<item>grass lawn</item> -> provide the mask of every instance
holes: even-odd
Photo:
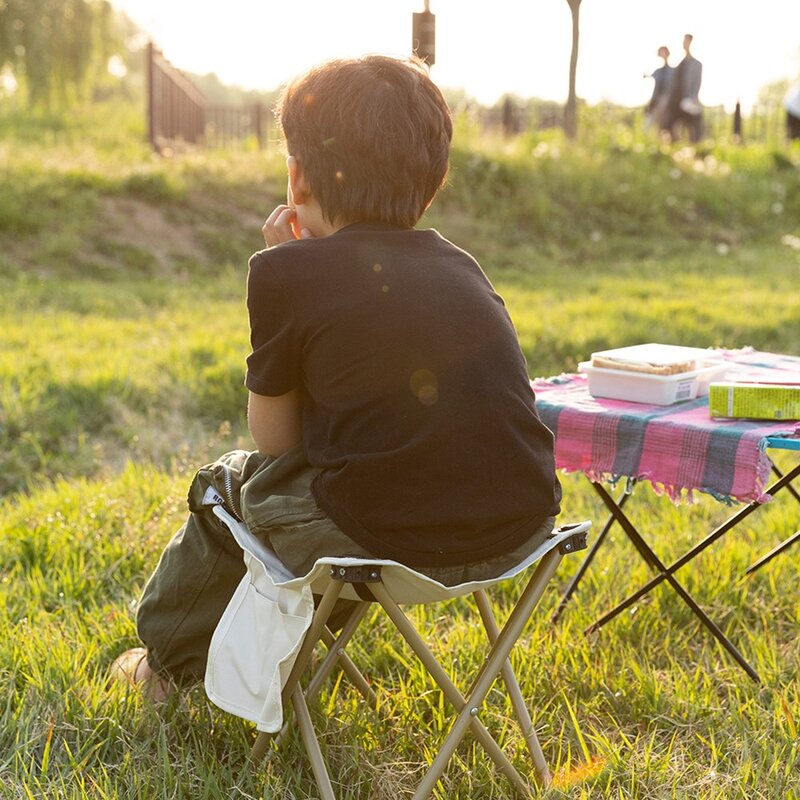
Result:
[[[140,142],[136,119],[121,114],[114,134],[90,135],[78,120],[53,130],[0,119],[0,497],[0,798],[312,798],[317,795],[297,736],[255,775],[246,766],[252,728],[212,706],[199,688],[173,698],[161,713],[105,676],[110,661],[135,642],[135,602],[166,541],[183,521],[187,483],[194,468],[223,451],[246,446],[243,375],[248,346],[243,290],[247,256],[260,245],[260,222],[283,193],[281,153],[224,152],[155,159]],[[525,135],[511,142],[489,141],[460,120],[450,184],[425,221],[475,254],[507,302],[533,376],[569,371],[593,350],[643,341],[755,347],[800,355],[800,151],[756,148],[665,149],[616,131],[569,148],[555,136]],[[758,686],[718,647],[671,590],[661,587],[595,635],[581,631],[625,591],[650,575],[621,533],[613,532],[574,599],[555,626],[544,612],[527,630],[515,663],[556,781],[545,798],[800,798],[800,603],[797,557],[791,551],[745,580],[745,566],[797,528],[798,505],[788,495],[769,504],[679,573],[679,578],[763,676]],[[373,638],[353,643],[354,661],[369,653],[382,713],[367,713],[346,683],[322,697],[324,747],[342,798],[399,797],[415,784],[445,718],[438,697],[381,620]],[[643,485],[629,508],[664,560],[683,551],[732,510],[707,497],[677,508]],[[440,798],[504,798],[510,791],[479,750],[466,743],[437,791]],[[419,624],[433,628],[439,654],[447,663],[452,645],[478,639],[456,600],[443,609],[412,611]],[[564,476],[564,519],[593,518],[596,535],[605,516],[581,476]],[[581,558],[566,557],[543,603],[549,612]],[[520,769],[527,769],[521,741],[501,736]],[[487,723],[502,732],[509,709],[501,706]]]

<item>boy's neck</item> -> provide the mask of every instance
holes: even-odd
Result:
[[[345,227],[350,223],[343,222],[343,223],[338,222],[333,223],[329,222],[325,219],[322,219],[318,224],[319,233],[315,232],[315,236],[322,237],[331,235]]]

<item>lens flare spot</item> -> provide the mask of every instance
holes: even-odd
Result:
[[[591,758],[584,764],[578,764],[573,767],[569,765],[565,767],[557,774],[553,776],[551,786],[558,789],[567,789],[571,787],[585,783],[595,778],[602,772],[606,765],[605,759],[596,756]]]
[[[382,269],[382,265],[378,263],[377,263],[373,265],[373,271],[377,273],[379,273]]]
[[[410,380],[410,387],[412,392],[423,406],[433,406],[438,400],[438,381],[436,376],[432,371],[425,369],[420,369],[412,373]]]

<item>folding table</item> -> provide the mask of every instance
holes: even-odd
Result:
[[[610,514],[552,617],[557,619],[615,522],[620,526],[641,557],[656,573],[652,579],[592,624],[587,632],[601,627],[665,580],[711,633],[753,680],[760,681],[759,675],[677,579],[674,573],[782,490],[800,502],[800,496],[792,483],[800,474],[800,463],[783,475],[768,454],[769,448],[800,449],[800,422],[709,418],[707,397],[661,406],[591,397],[585,374],[569,374],[533,381],[540,418],[554,432],[556,465],[566,472],[583,472]],[[692,499],[693,491],[706,492],[722,502],[747,504],[673,563],[666,566],[624,511],[637,481],[648,480],[658,493],[665,493],[675,502]],[[800,358],[756,351],[748,349],[720,353],[735,366],[800,370]],[[800,530],[750,567],[751,572],[800,539]],[[621,482],[625,488],[616,501],[604,484]],[[767,487],[771,473],[778,479]]]

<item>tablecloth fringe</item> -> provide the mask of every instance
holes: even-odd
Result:
[[[771,466],[767,456],[757,464],[754,490],[751,496],[732,496],[713,489],[688,487],[679,485],[653,481],[649,474],[640,474],[635,480],[628,476],[582,468],[559,467],[560,471],[566,474],[581,472],[590,480],[597,483],[606,483],[616,488],[622,480],[626,483],[624,490],[626,494],[632,493],[635,482],[647,479],[656,495],[668,497],[673,504],[678,505],[682,503],[692,504],[698,501],[697,493],[706,494],[729,506],[752,502],[765,503],[772,499],[771,495],[763,491],[769,478]]]

